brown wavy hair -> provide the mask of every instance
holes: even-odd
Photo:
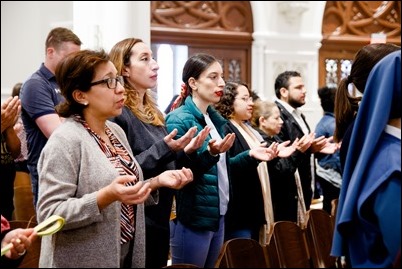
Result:
[[[115,44],[109,53],[110,59],[113,63],[118,71],[118,75],[122,75],[124,78],[125,86],[125,105],[132,111],[135,116],[143,122],[157,126],[163,126],[165,122],[163,113],[159,110],[154,94],[151,89],[148,89],[145,95],[143,101],[140,97],[135,87],[128,82],[127,78],[123,76],[124,67],[129,67],[131,63],[130,64],[130,60],[132,53],[132,49],[135,44],[140,43],[144,43],[141,39],[135,38],[129,38],[122,40]],[[141,102],[144,108],[144,112],[138,109]]]

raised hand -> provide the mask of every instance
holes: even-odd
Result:
[[[205,126],[197,135],[191,139],[190,143],[188,143],[184,149],[184,151],[186,154],[190,154],[192,153],[202,146],[209,133],[211,129],[211,127],[207,126]]]
[[[283,142],[278,145],[278,157],[282,158],[286,158],[288,157],[295,152],[299,139],[296,139],[289,147],[288,145],[290,144],[290,140]]]
[[[231,134],[227,134],[221,141],[217,141],[216,139],[212,139],[208,142],[208,146],[210,154],[213,155],[217,155],[221,153],[223,153],[229,150],[233,144],[235,139],[235,134],[233,133],[229,133]]]
[[[296,139],[294,143],[296,142],[295,147],[296,145],[296,149],[303,153],[310,148],[314,139],[315,135],[314,133],[310,133],[310,134],[305,135],[301,138],[300,139]]]
[[[174,189],[180,189],[187,184],[193,180],[193,174],[191,170],[187,168],[183,167],[182,169],[178,170],[167,170],[162,173],[155,178],[158,182],[159,187],[166,187]]]
[[[333,136],[330,136],[332,137],[327,138],[327,143],[325,145],[319,152],[325,154],[332,154],[336,152],[336,151],[340,149],[340,143],[333,143]]]
[[[267,148],[264,143],[257,147],[250,149],[249,155],[252,157],[261,161],[269,161],[277,157],[279,152],[278,149],[278,143],[276,142],[274,142]]]
[[[21,109],[21,104],[19,99],[18,96],[14,96],[16,97],[9,97],[1,106],[1,130],[2,134],[7,128],[13,127],[17,120]]]
[[[321,136],[319,137],[314,139],[310,147],[310,151],[313,153],[319,152],[325,148],[328,142],[328,140],[325,136]]]
[[[133,185],[126,184],[130,182],[135,182],[136,180],[135,176],[126,176],[119,176],[108,186],[110,193],[114,198],[114,200],[117,200],[128,205],[137,204],[143,203],[148,197],[152,190],[150,187],[150,182],[139,181]]]
[[[176,140],[174,138],[177,134],[177,128],[172,131],[166,136],[164,138],[165,143],[168,145],[171,150],[177,152],[183,150],[192,140],[194,136],[197,131],[197,127],[195,126],[191,128],[183,135],[183,136]]]

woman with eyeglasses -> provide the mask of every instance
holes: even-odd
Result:
[[[125,134],[119,126],[107,119],[120,115],[124,106],[124,81],[104,51],[84,50],[67,56],[56,68],[56,78],[65,99],[57,108],[58,113],[67,120],[58,127],[49,139],[41,154],[38,165],[39,177],[39,196],[37,210],[37,218],[40,223],[52,215],[59,215],[65,219],[65,226],[56,234],[42,238],[39,267],[118,268],[145,267],[145,228],[144,203],[151,204],[158,202],[158,187],[180,188],[192,180],[192,171],[186,168],[179,170],[167,170],[156,176],[145,180],[141,168],[133,155]]]
[[[260,162],[253,165],[244,165],[239,173],[235,173],[231,175],[232,189],[233,196],[231,198],[228,207],[228,211],[225,217],[225,240],[236,238],[251,238],[263,244],[267,244],[267,236],[274,221],[273,214],[270,185],[268,173],[267,162]],[[263,146],[267,144],[261,136],[249,123],[252,116],[254,105],[252,96],[252,92],[245,83],[227,82],[224,89],[224,93],[222,97],[215,107],[221,115],[229,121],[225,128],[225,133],[233,133],[237,135],[233,145],[228,152],[233,156],[250,149]],[[274,152],[270,159],[276,158],[278,143],[274,142],[269,146]]]
[[[182,151],[189,154],[200,146],[208,133],[206,128],[193,140],[197,127],[190,128],[186,134],[178,139],[174,139],[178,130],[172,130],[169,134],[166,129],[164,116],[157,106],[152,89],[156,87],[159,67],[153,56],[151,49],[141,39],[133,38],[127,38],[116,43],[109,53],[111,60],[117,68],[118,74],[124,77],[125,97],[125,105],[122,110],[122,114],[112,119],[116,123],[122,127],[126,134],[134,155],[142,169],[145,178],[152,177],[166,170],[175,169],[177,154]],[[174,190],[169,188],[159,188],[159,204],[145,207],[146,225],[146,268],[160,268],[167,265],[169,252],[169,224],[173,200]]]

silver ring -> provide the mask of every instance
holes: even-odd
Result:
[[[20,253],[17,254],[20,256],[21,256],[25,255],[26,251],[26,249],[24,249],[24,251]]]

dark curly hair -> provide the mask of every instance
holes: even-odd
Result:
[[[238,94],[238,90],[237,90],[240,85],[245,86],[249,92],[250,96],[252,96],[252,92],[249,88],[247,84],[242,82],[226,82],[224,90],[224,94],[220,100],[215,106],[216,109],[224,118],[229,119],[232,117],[234,110],[233,103],[234,105],[235,98]]]

